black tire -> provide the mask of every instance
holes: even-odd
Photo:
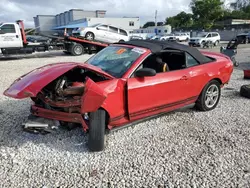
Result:
[[[215,40],[214,46],[218,46],[219,42],[218,39],[216,42]]]
[[[243,85],[242,87],[241,85],[240,92],[241,97],[242,96],[250,99],[250,85]]]
[[[231,56],[231,60],[236,68],[237,67],[239,66],[239,62],[237,61],[236,60],[234,56],[232,58]]]
[[[249,42],[248,36],[247,38],[246,36],[245,43],[246,44],[250,43]]]
[[[119,42],[126,42],[123,40],[119,40]]]
[[[200,110],[201,111],[208,111],[212,110],[217,107],[218,104],[221,96],[221,89],[220,84],[217,80],[213,80],[209,82],[203,89],[197,101],[196,102],[196,106],[195,104],[196,109]],[[216,100],[215,99],[215,103],[211,106],[208,106],[206,103],[206,97],[207,97],[206,95],[208,91],[211,87],[216,87],[218,92],[218,96]]]
[[[78,43],[76,43],[72,44],[72,46],[70,48],[70,53],[75,56],[79,56],[83,54],[84,52],[84,47],[82,45]]]
[[[94,33],[90,32],[87,32],[85,35],[85,37],[87,40],[94,41],[95,37]]]
[[[205,45],[205,41],[202,41],[200,46],[203,48],[205,48],[204,43]]]
[[[90,113],[89,120],[89,135],[88,146],[89,150],[93,151],[94,152],[102,151],[104,149],[105,145],[105,136],[106,118],[106,113],[104,110],[100,109],[95,112]]]

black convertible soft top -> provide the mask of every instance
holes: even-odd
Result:
[[[211,59],[205,56],[196,48],[190,47],[186,45],[175,42],[162,41],[156,40],[133,40],[129,41],[116,43],[114,44],[120,44],[131,45],[139,47],[141,47],[149,49],[153,53],[162,52],[160,51],[170,49],[174,50],[178,50],[183,51],[188,53],[192,56],[199,62],[202,64],[207,63],[212,61]]]

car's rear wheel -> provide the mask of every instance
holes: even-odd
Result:
[[[91,41],[93,41],[95,38],[94,33],[90,32],[87,32],[85,36],[85,38]]]
[[[218,46],[219,42],[218,39],[216,42],[215,40],[214,46]]]
[[[81,44],[75,43],[71,46],[70,51],[70,53],[75,56],[78,56],[83,54],[84,52],[84,48]]]
[[[246,36],[245,44],[248,44],[249,42],[248,36],[247,38]]]
[[[120,40],[118,41],[120,42],[126,42],[122,39]]]
[[[212,80],[205,86],[200,95],[197,101],[196,102],[196,108],[201,111],[209,111],[214,109],[218,105],[221,95],[221,90],[220,83],[216,80]]]
[[[106,119],[106,113],[104,110],[100,109],[96,111],[89,114],[89,133],[88,146],[89,150],[96,152],[101,151],[104,149],[106,140],[105,137]]]

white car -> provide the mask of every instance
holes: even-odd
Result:
[[[189,40],[190,36],[186,33],[176,33],[174,37],[176,38],[174,39],[181,42],[186,41],[187,42]]]
[[[80,32],[80,36],[81,36],[89,40],[93,40],[108,43],[113,43],[121,41],[129,41],[129,35],[127,31],[123,29],[111,25],[101,24],[97,24],[90,26],[85,28],[85,29]]]
[[[159,39],[163,41],[165,40],[167,40],[171,37],[174,37],[174,34],[167,34],[163,36]]]
[[[211,41],[214,45],[215,46],[217,46],[220,42],[221,38],[219,34],[220,33],[214,32],[202,32],[197,35],[197,37],[194,37],[190,38],[189,42],[189,46],[202,46],[203,43],[207,41]]]

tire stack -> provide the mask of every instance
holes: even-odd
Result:
[[[250,99],[250,83],[249,85],[245,85],[241,86],[240,93],[241,96],[245,97]]]

